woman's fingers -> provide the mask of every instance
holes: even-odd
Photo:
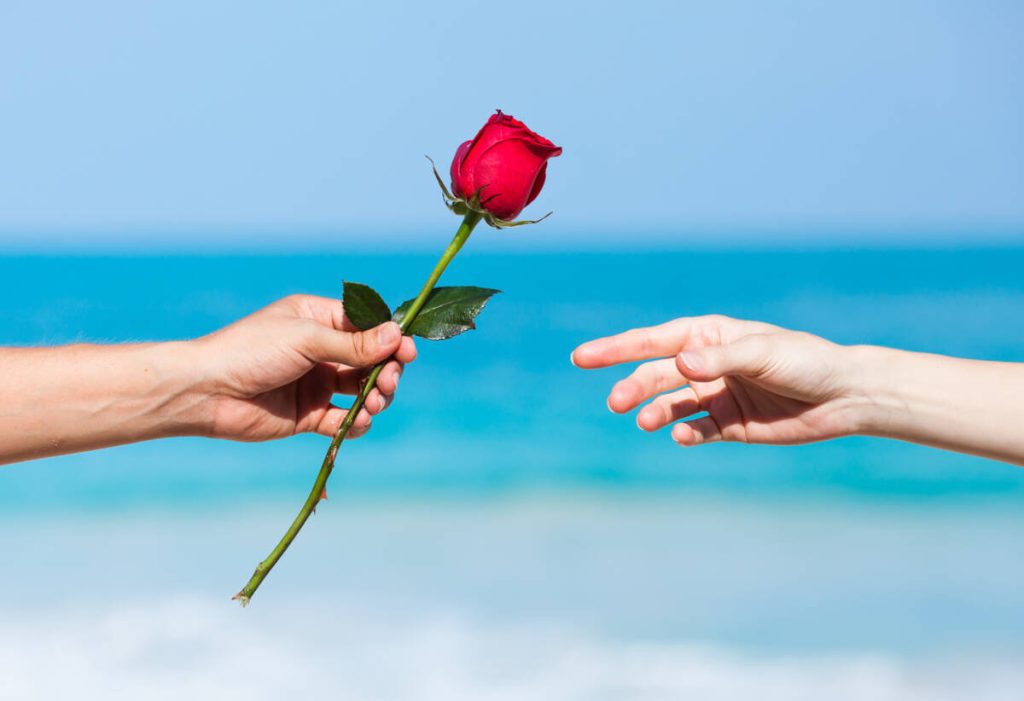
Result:
[[[608,407],[614,412],[623,413],[631,410],[653,396],[679,387],[689,382],[679,370],[673,357],[645,363],[636,368],[632,374],[619,382],[613,387],[608,399]]]
[[[690,386],[678,391],[659,396],[641,410],[637,416],[637,426],[646,431],[655,431],[671,423],[692,415],[701,411],[701,405],[700,398]]]
[[[723,440],[723,436],[720,428],[711,415],[676,424],[672,430],[672,438],[679,444],[685,447],[690,447]]]
[[[583,344],[574,351],[571,357],[573,363],[578,367],[586,369],[602,368],[621,363],[649,359],[661,356],[675,355],[685,344],[686,338],[693,328],[694,319],[682,318],[656,326],[629,330],[623,333],[594,340]]]
[[[688,349],[678,354],[676,358],[677,369],[691,378],[701,381],[710,381],[732,374],[755,377],[765,372],[775,360],[775,350],[778,344],[777,336],[769,334],[750,334],[732,343],[693,349]]]
[[[688,347],[719,344],[740,338],[748,334],[769,334],[779,331],[778,327],[762,322],[740,320],[718,315],[696,317],[684,317],[656,326],[635,329],[582,344],[571,355],[572,362],[578,367],[586,369],[602,368],[621,363],[673,355]]]

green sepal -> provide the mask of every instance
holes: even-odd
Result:
[[[478,192],[469,200],[454,196],[449,190],[437,169],[434,161],[428,156],[424,156],[430,161],[435,178],[442,192],[442,196],[446,207],[453,213],[459,216],[464,216],[470,211],[474,211],[480,214],[491,227],[500,229],[517,227],[539,223],[550,216],[554,212],[550,212],[535,220],[527,220],[507,221],[496,217],[481,206],[480,201],[480,192]]]
[[[485,221],[492,227],[500,229],[517,227],[536,224],[548,218],[554,212],[549,212],[536,220],[523,220],[509,221],[500,219],[488,213],[484,215]]]
[[[343,286],[343,303],[345,314],[354,326],[362,330],[370,329],[390,320],[392,315],[390,308],[377,292],[367,285],[359,283],[344,281]]]
[[[476,328],[475,319],[485,306],[491,297],[501,291],[494,289],[466,286],[460,287],[438,287],[431,291],[425,303],[406,333],[431,340],[447,340],[464,332]],[[396,309],[392,318],[396,322],[401,323],[414,300],[407,300]]]
[[[431,164],[434,176],[442,192],[443,197],[448,204],[458,199],[451,193],[440,175],[432,158],[425,156]]]

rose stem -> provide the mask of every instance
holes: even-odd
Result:
[[[256,568],[249,581],[233,599],[241,601],[242,606],[246,606],[265,578],[291,544],[320,501],[328,479],[333,469],[337,454],[387,361],[387,359],[373,368],[331,442],[311,491],[300,511],[284,535],[268,556]],[[458,230],[400,324],[403,334],[406,334],[446,268],[468,239],[474,228],[481,218],[479,213],[469,210]]]

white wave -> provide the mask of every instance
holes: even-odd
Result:
[[[207,598],[177,598],[100,610],[56,611],[8,616],[0,626],[0,698],[9,701],[61,699],[238,700],[327,698],[336,700],[497,701],[530,699],[609,700],[618,699],[785,700],[945,701],[955,699],[994,701],[1019,699],[1024,688],[1024,659],[957,660],[862,653],[769,655],[707,645],[613,639],[573,627],[490,622],[454,613],[427,615],[416,620],[314,600],[270,615],[255,606],[243,611]]]

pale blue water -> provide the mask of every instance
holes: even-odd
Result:
[[[665,435],[647,436],[603,406],[608,387],[625,371],[582,372],[569,366],[568,351],[587,338],[680,315],[713,312],[765,319],[848,342],[877,343],[984,358],[1024,361],[1024,247],[969,251],[786,251],[544,255],[463,254],[445,281],[504,288],[481,317],[478,331],[443,344],[420,343],[421,357],[403,379],[399,399],[366,438],[345,447],[326,502],[248,609],[239,612],[228,601],[294,514],[322,457],[325,439],[308,436],[266,445],[174,440],[6,467],[0,477],[0,698],[251,699],[322,694],[341,699],[989,699],[1019,699],[1024,686],[1024,471],[1000,464],[882,440],[854,439],[798,448],[716,445],[683,452]],[[205,333],[291,291],[337,294],[342,276],[376,285],[392,302],[410,296],[434,261],[431,256],[0,257],[0,344],[185,338]]]
[[[711,489],[731,491],[838,490],[881,495],[1022,495],[1024,472],[981,460],[879,440],[855,439],[792,449],[720,445],[683,453],[665,435],[643,436],[628,418],[611,416],[603,406],[608,387],[625,371],[580,372],[569,365],[568,354],[577,343],[596,336],[685,315],[714,312],[766,320],[819,333],[842,343],[873,343],[999,360],[1024,360],[1024,248],[916,251],[785,251],[548,255],[463,254],[444,280],[449,283],[484,284],[504,289],[483,314],[478,331],[443,344],[420,341],[421,358],[403,380],[399,401],[378,421],[370,438],[347,446],[333,488],[350,492],[435,491],[469,493],[552,487]],[[0,258],[0,343],[25,344],[183,338],[204,334],[291,291],[338,295],[342,277],[375,284],[392,303],[412,295],[433,262],[433,255],[336,255],[306,256]],[[255,498],[291,497],[301,492],[320,460],[324,440],[302,437],[272,445],[247,446],[192,440],[177,440],[55,460],[40,468],[13,467],[0,473],[0,505],[6,509],[163,502],[245,502]]]

